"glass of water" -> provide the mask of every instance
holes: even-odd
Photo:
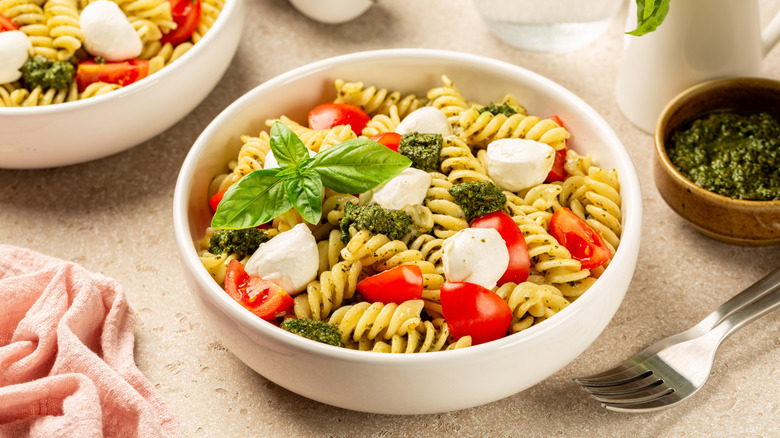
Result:
[[[540,52],[567,52],[583,47],[596,39],[604,33],[625,0],[474,0],[474,5],[492,33],[509,44],[521,49]]]

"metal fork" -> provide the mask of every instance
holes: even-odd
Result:
[[[721,342],[740,328],[780,306],[780,267],[729,300],[691,329],[659,341],[617,367],[601,373],[574,379],[605,407],[610,410],[629,412],[646,412],[666,408],[682,401],[698,391],[706,382],[712,369],[715,353]]]

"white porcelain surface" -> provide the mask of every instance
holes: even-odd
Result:
[[[38,107],[0,108],[0,168],[14,168],[21,169],[54,167],[80,163],[108,156],[126,150],[159,134],[183,118],[205,98],[224,74],[238,46],[243,20],[243,0],[227,0],[222,12],[208,33],[184,55],[170,65],[140,81],[113,92],[80,101]]]
[[[346,22],[355,19],[369,9],[376,0],[290,0],[290,2],[299,12],[312,19],[323,23],[332,24],[337,24]]]
[[[224,110],[197,139],[183,164],[176,186],[173,207],[174,229],[188,284],[201,312],[223,344],[240,359],[272,382],[306,397],[346,409],[388,414],[421,414],[457,410],[494,401],[526,389],[558,371],[576,357],[600,334],[620,305],[633,274],[638,255],[641,223],[641,196],[636,171],[622,143],[602,118],[588,105],[562,87],[534,73],[507,63],[474,55],[422,49],[400,49],[357,53],[319,61],[273,78],[255,88]],[[559,115],[573,134],[570,146],[581,153],[591,153],[601,166],[617,169],[621,185],[624,230],[621,245],[608,269],[587,293],[553,318],[516,335],[467,349],[412,355],[390,355],[346,350],[319,344],[288,333],[258,319],[228,297],[200,264],[193,242],[200,238],[211,217],[206,195],[209,181],[238,151],[240,134],[264,130],[264,120],[284,114],[303,121],[309,108],[334,97],[333,81],[338,78],[421,94],[440,83],[440,75],[447,74],[467,98],[483,102],[498,101],[507,93],[513,93],[530,113],[544,116]]]
[[[626,35],[616,87],[617,102],[621,110],[630,121],[647,133],[652,133],[656,122],[664,107],[680,92],[698,83],[717,78],[736,76],[754,76],[758,74],[761,60],[780,38],[780,12],[762,32],[760,21],[758,0],[675,0],[665,20],[655,31],[639,37]],[[636,4],[632,1],[629,8],[627,30],[636,28]]]

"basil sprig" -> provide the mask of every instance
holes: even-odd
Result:
[[[351,139],[320,152],[313,157],[309,156],[308,150],[298,136],[283,124],[276,121],[270,131],[270,147],[279,164],[280,168],[256,170],[246,175],[227,190],[212,219],[212,227],[219,229],[237,229],[254,227],[267,222],[292,208],[296,209],[307,222],[314,224],[319,223],[322,213],[323,186],[341,193],[362,193],[388,181],[411,165],[411,160],[374,141],[364,138]]]
[[[663,22],[669,11],[670,0],[636,0],[637,8],[637,28],[627,34],[637,36],[641,36],[653,31]]]

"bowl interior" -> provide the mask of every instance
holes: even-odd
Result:
[[[182,167],[174,199],[174,225],[177,242],[194,295],[209,319],[216,320],[217,332],[233,353],[264,376],[289,389],[311,398],[342,407],[380,413],[437,412],[473,406],[508,396],[540,381],[566,365],[585,349],[605,327],[621,302],[632,276],[638,255],[641,221],[641,195],[636,171],[622,143],[599,115],[579,98],[551,81],[514,65],[474,55],[424,49],[395,49],[358,53],[324,60],[300,68],[267,81],[240,98],[219,115],[204,131],[194,144]],[[601,167],[617,169],[621,185],[623,228],[621,244],[609,268],[589,291],[553,318],[517,334],[466,349],[419,355],[380,355],[324,346],[289,334],[255,318],[228,297],[200,264],[195,245],[210,222],[212,214],[207,201],[210,178],[224,170],[227,162],[235,157],[241,145],[240,136],[266,130],[265,121],[284,115],[304,124],[309,109],[335,97],[334,80],[341,79],[421,96],[429,89],[441,86],[442,74],[450,78],[465,98],[482,103],[501,102],[510,93],[532,114],[542,117],[559,116],[573,135],[569,146],[581,153],[590,153]],[[353,393],[351,398],[343,395],[351,389],[343,387],[316,388],[329,382],[314,381],[303,383],[289,379],[290,368],[276,371],[274,364],[264,363],[270,352],[278,352],[282,357],[302,356],[323,366],[334,361],[341,366],[334,373],[347,366],[353,375],[360,364],[370,367],[392,366],[394,376],[407,378],[401,390],[388,383],[381,402]],[[485,365],[486,359],[495,353],[504,357],[523,353],[524,348],[540,353],[524,367],[524,373],[514,373],[509,382],[490,375],[463,380],[462,375]],[[440,388],[452,393],[451,400],[440,400],[428,407],[422,407],[426,397],[422,389],[415,394],[409,379],[423,378],[411,371],[423,365],[439,367],[439,375],[419,384],[424,387],[437,386],[435,380],[449,378]],[[263,357],[246,350],[247,342],[263,346]],[[407,403],[402,409],[394,402]],[[546,335],[557,332],[554,340]],[[300,360],[291,366],[304,366]],[[554,344],[559,348],[544,348]]]

